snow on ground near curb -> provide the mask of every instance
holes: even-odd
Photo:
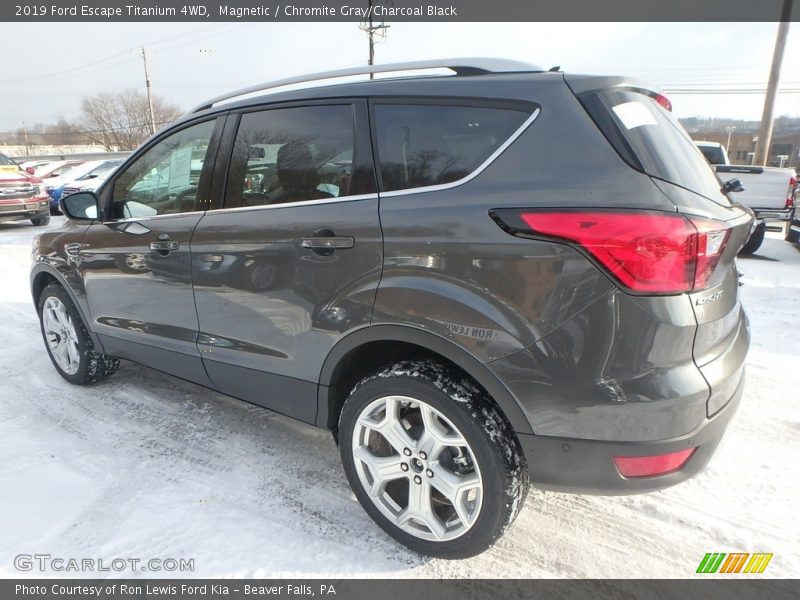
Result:
[[[768,238],[757,257],[739,260],[746,284],[742,290],[752,325],[753,337],[744,402],[711,465],[695,479],[661,492],[629,497],[589,497],[532,491],[518,520],[496,547],[476,559],[452,562],[424,559],[399,546],[374,526],[350,493],[329,434],[191,384],[127,362],[111,380],[85,389],[69,385],[57,375],[45,352],[27,287],[31,239],[39,230],[23,224],[0,224],[0,313],[2,320],[0,379],[0,577],[20,576],[12,561],[18,553],[45,553],[64,558],[194,558],[194,576],[259,577],[303,576],[434,577],[691,577],[705,552],[774,552],[765,576],[800,577],[800,501],[800,251],[776,237]]]

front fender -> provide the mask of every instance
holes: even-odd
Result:
[[[30,276],[31,293],[35,309],[38,316],[38,299],[43,289],[50,283],[54,281],[60,284],[66,291],[80,315],[86,326],[95,348],[103,353],[103,346],[93,329],[82,281],[79,276],[76,269],[71,269],[61,257],[56,258],[39,256],[32,268]]]

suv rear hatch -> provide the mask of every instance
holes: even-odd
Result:
[[[695,277],[694,286],[686,295],[698,322],[692,357],[709,384],[711,392],[707,406],[708,416],[715,414],[733,395],[741,384],[744,361],[749,343],[747,320],[741,306],[738,291],[739,275],[735,263],[736,255],[749,237],[753,226],[753,212],[739,204],[733,204],[722,191],[719,179],[671,111],[671,104],[667,98],[646,86],[620,78],[567,76],[565,80],[611,145],[630,167],[648,175],[664,195],[672,201],[677,211],[698,227],[699,237],[696,252],[696,269],[708,269],[702,277]],[[710,232],[703,241],[703,227]]]

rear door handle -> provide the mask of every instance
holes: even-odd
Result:
[[[324,250],[347,249],[354,247],[354,238],[350,237],[340,237],[336,236],[332,237],[321,237],[301,238],[301,247],[316,250]]]

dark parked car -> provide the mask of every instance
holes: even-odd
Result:
[[[719,182],[671,113],[667,98],[630,79],[545,72],[523,63],[476,59],[371,67],[358,73],[449,67],[455,75],[374,80],[235,98],[321,77],[298,77],[212,99],[145,143],[96,192],[65,197],[66,226],[38,237],[31,283],[47,349],[58,373],[75,384],[92,383],[112,374],[123,357],[332,431],[338,442],[346,475],[361,505],[384,531],[418,552],[450,558],[478,554],[498,540],[523,506],[529,486],[582,493],[623,494],[660,489],[695,475],[709,461],[742,396],[749,327],[740,302],[735,257],[751,230],[754,215],[721,192]],[[353,75],[348,69],[322,76]]]

